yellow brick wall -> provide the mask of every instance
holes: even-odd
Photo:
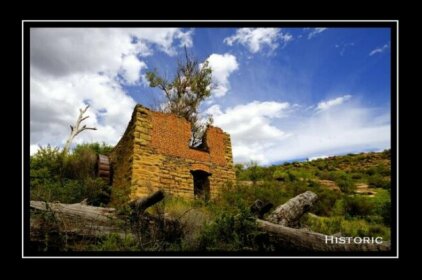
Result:
[[[111,160],[115,173],[113,179],[113,189],[122,187],[129,183],[131,200],[148,194],[156,190],[161,189],[168,193],[190,199],[194,199],[194,191],[192,170],[203,170],[210,173],[210,189],[211,199],[216,197],[225,183],[235,181],[235,173],[233,163],[230,136],[219,128],[209,127],[207,134],[207,141],[209,152],[189,148],[190,130],[190,124],[185,120],[174,115],[154,112],[140,105],[137,105],[125,134],[112,153]]]

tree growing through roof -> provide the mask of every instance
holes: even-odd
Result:
[[[202,102],[211,95],[212,83],[211,75],[212,71],[207,60],[201,64],[196,59],[189,55],[185,46],[185,56],[183,61],[178,61],[176,73],[173,79],[169,80],[164,77],[159,75],[157,70],[147,72],[146,77],[149,83],[150,87],[158,88],[165,93],[166,103],[161,107],[161,111],[175,114],[185,119],[191,123],[192,134],[190,146],[195,147],[199,147],[203,144],[203,139],[206,129],[212,122],[212,118],[209,114],[207,121],[201,121],[199,114],[199,107]]]

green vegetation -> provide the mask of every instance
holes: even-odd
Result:
[[[161,76],[155,68],[153,71],[147,71],[146,76],[150,87],[157,88],[163,91],[167,102],[165,103],[164,108],[160,108],[159,110],[182,117],[191,123],[192,132],[191,147],[199,147],[203,142],[203,136],[208,125],[212,123],[212,118],[210,115],[205,123],[200,120],[199,115],[200,104],[207,99],[211,95],[212,81],[212,70],[207,60],[202,64],[196,59],[189,55],[185,46],[185,56],[184,60],[178,62],[176,72],[171,81],[166,78],[165,75]]]
[[[245,165],[236,164],[235,168],[238,181],[235,185],[227,185],[218,197],[208,202],[200,200],[189,201],[166,194],[165,199],[147,210],[147,214],[154,218],[153,226],[139,223],[135,228],[138,235],[123,236],[114,234],[92,240],[86,240],[72,245],[62,237],[48,233],[49,239],[39,246],[40,250],[53,250],[49,243],[54,238],[65,244],[60,250],[127,251],[238,251],[275,250],[268,241],[268,236],[257,228],[249,208],[256,199],[271,203],[276,206],[284,203],[291,198],[308,190],[315,192],[318,196],[318,200],[310,212],[304,216],[300,222],[302,227],[326,234],[340,234],[344,236],[381,236],[386,240],[390,239],[391,205],[390,184],[390,152],[372,153],[341,156],[307,162],[297,162],[274,166],[263,167],[253,162]],[[53,147],[42,148],[31,159],[31,199],[69,203],[79,202],[87,197],[90,205],[108,205],[110,189],[102,180],[95,178],[94,169],[96,154],[108,154],[112,147],[96,144],[77,145],[72,154],[65,155]],[[135,229],[128,205],[117,208],[119,214],[128,222],[124,225],[128,231]],[[54,226],[55,218],[45,214],[44,220]],[[175,225],[168,224],[164,217],[177,221]],[[121,194],[123,201],[127,194]]]
[[[340,233],[345,236],[383,236],[385,240],[390,238],[391,207],[390,189],[391,185],[391,176],[390,149],[380,153],[373,153],[351,154],[306,162],[294,162],[276,166],[262,167],[251,165],[247,168],[237,169],[239,182],[243,190],[242,197],[248,197],[244,181],[258,182],[251,196],[261,199],[266,199],[277,205],[296,195],[308,190],[315,192],[318,196],[318,200],[309,214],[301,221],[303,226],[307,227],[314,231],[329,234]],[[357,186],[365,186],[364,191],[357,190]],[[364,194],[371,191],[372,195]]]
[[[94,144],[78,144],[71,154],[64,153],[57,148],[49,146],[40,148],[37,153],[30,157],[30,190],[31,200],[54,201],[59,201],[63,203],[76,203],[86,199],[89,204],[97,206],[105,205],[109,202],[111,187],[103,180],[95,176],[95,167],[97,154],[107,154],[111,151],[112,147],[104,144],[92,143]]]

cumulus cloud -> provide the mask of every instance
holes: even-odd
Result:
[[[337,97],[337,98],[326,101],[322,101],[317,104],[316,110],[319,111],[327,110],[335,106],[341,105],[342,104],[347,101],[351,99],[352,96],[350,95],[343,95],[345,96]]]
[[[385,44],[384,46],[376,48],[369,53],[369,56],[372,56],[378,53],[382,53],[386,50],[387,50],[389,46],[387,45],[389,44]]]
[[[230,107],[223,111],[219,105],[213,105],[206,112],[213,115],[215,125],[222,128],[230,133],[232,139],[233,153],[236,161],[242,161],[255,160],[260,162],[267,163],[265,151],[274,147],[275,143],[289,136],[288,134],[271,124],[271,120],[283,118],[290,106],[289,103],[283,103],[271,101],[267,102],[252,101],[251,103]]]
[[[241,28],[236,31],[236,34],[233,35],[224,39],[224,43],[229,44],[227,45],[231,46],[236,43],[238,43],[248,48],[251,53],[256,53],[263,49],[267,47],[271,50],[275,50],[280,44],[285,45],[293,39],[293,37],[291,34],[283,32],[280,28]]]
[[[228,108],[223,111],[219,105],[212,106],[207,112],[214,114],[215,124],[231,134],[234,158],[235,162],[247,162],[254,159],[262,164],[268,164],[288,160],[309,158],[327,155],[355,152],[366,150],[378,150],[390,148],[390,117],[389,113],[372,108],[368,108],[356,103],[349,102],[332,106],[325,110],[319,111],[309,111],[300,106],[293,106],[288,103],[274,102],[261,102],[255,101],[250,103]]]
[[[308,39],[311,39],[321,33],[325,31],[326,30],[328,29],[326,28],[311,28],[313,29],[309,29],[311,30],[308,34]]]
[[[160,28],[156,29],[138,28],[85,28],[81,29],[71,28],[32,28],[30,36],[30,67],[31,71],[30,82],[30,131],[31,153],[35,153],[37,145],[62,145],[69,132],[69,124],[74,122],[80,108],[88,104],[92,107],[87,112],[90,116],[85,123],[90,126],[95,126],[99,130],[84,132],[75,139],[76,143],[84,141],[103,141],[110,144],[115,144],[123,133],[136,102],[122,88],[122,84],[135,84],[141,80],[142,72],[147,66],[142,58],[153,54],[157,49],[171,55],[175,55],[177,46],[192,46],[191,31],[186,31],[176,28]]]
[[[229,77],[232,73],[238,69],[238,63],[235,56],[227,53],[222,55],[220,54],[211,54],[207,59],[209,65],[212,70],[212,78],[214,87],[212,91],[215,96],[218,97],[224,96],[230,88]]]
[[[120,74],[122,75],[126,83],[130,84],[134,84],[135,83],[139,80],[141,71],[143,68],[147,68],[145,62],[141,61],[138,60],[135,55],[129,55],[123,57],[121,64]]]

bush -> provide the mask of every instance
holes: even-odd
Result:
[[[373,188],[377,188],[390,189],[391,187],[391,182],[390,178],[386,178],[382,176],[379,174],[374,174],[368,178],[368,183],[369,187]]]
[[[355,187],[352,177],[350,175],[343,171],[335,171],[330,173],[328,177],[331,179],[328,179],[336,182],[342,192],[346,193],[350,193],[354,191]]]
[[[53,148],[50,146],[40,148],[35,155],[31,156],[30,161],[30,183],[31,199],[49,201],[59,201],[63,203],[76,203],[88,198],[88,203],[98,206],[109,203],[111,187],[101,179],[95,177],[95,167],[97,151],[104,153],[112,148],[103,144],[94,143],[78,145],[71,154],[64,154],[57,148]]]
[[[319,192],[317,192],[318,198],[318,200],[313,207],[311,211],[316,214],[318,215],[325,216],[331,216],[334,206],[341,195],[339,192],[335,192],[330,190],[322,190]]]
[[[281,170],[277,170],[273,173],[272,177],[274,177],[272,178],[278,181],[286,181],[288,178],[289,177],[287,173]]]
[[[247,208],[241,208],[238,213],[233,213],[221,212],[215,219],[215,220],[205,227],[201,234],[199,246],[201,250],[212,250],[210,251],[219,250],[229,251],[236,250],[246,250],[257,249],[257,245],[255,241],[256,236],[260,234],[257,229],[255,219],[251,214]]]
[[[373,214],[373,206],[368,198],[362,197],[355,195],[357,196],[348,196],[344,197],[344,204],[346,217],[362,217],[364,218]]]
[[[253,161],[248,164],[248,168],[246,170],[247,177],[254,183],[252,184],[256,184],[257,181],[263,178],[263,168],[259,166],[258,166],[257,162],[256,162]]]
[[[382,205],[381,210],[381,215],[383,219],[383,223],[388,226],[391,224],[391,202],[386,202]]]
[[[116,234],[110,234],[105,237],[98,240],[96,244],[90,246],[88,250],[95,251],[139,251],[139,247],[137,244],[136,240],[135,240],[128,235],[129,236],[122,237]]]

